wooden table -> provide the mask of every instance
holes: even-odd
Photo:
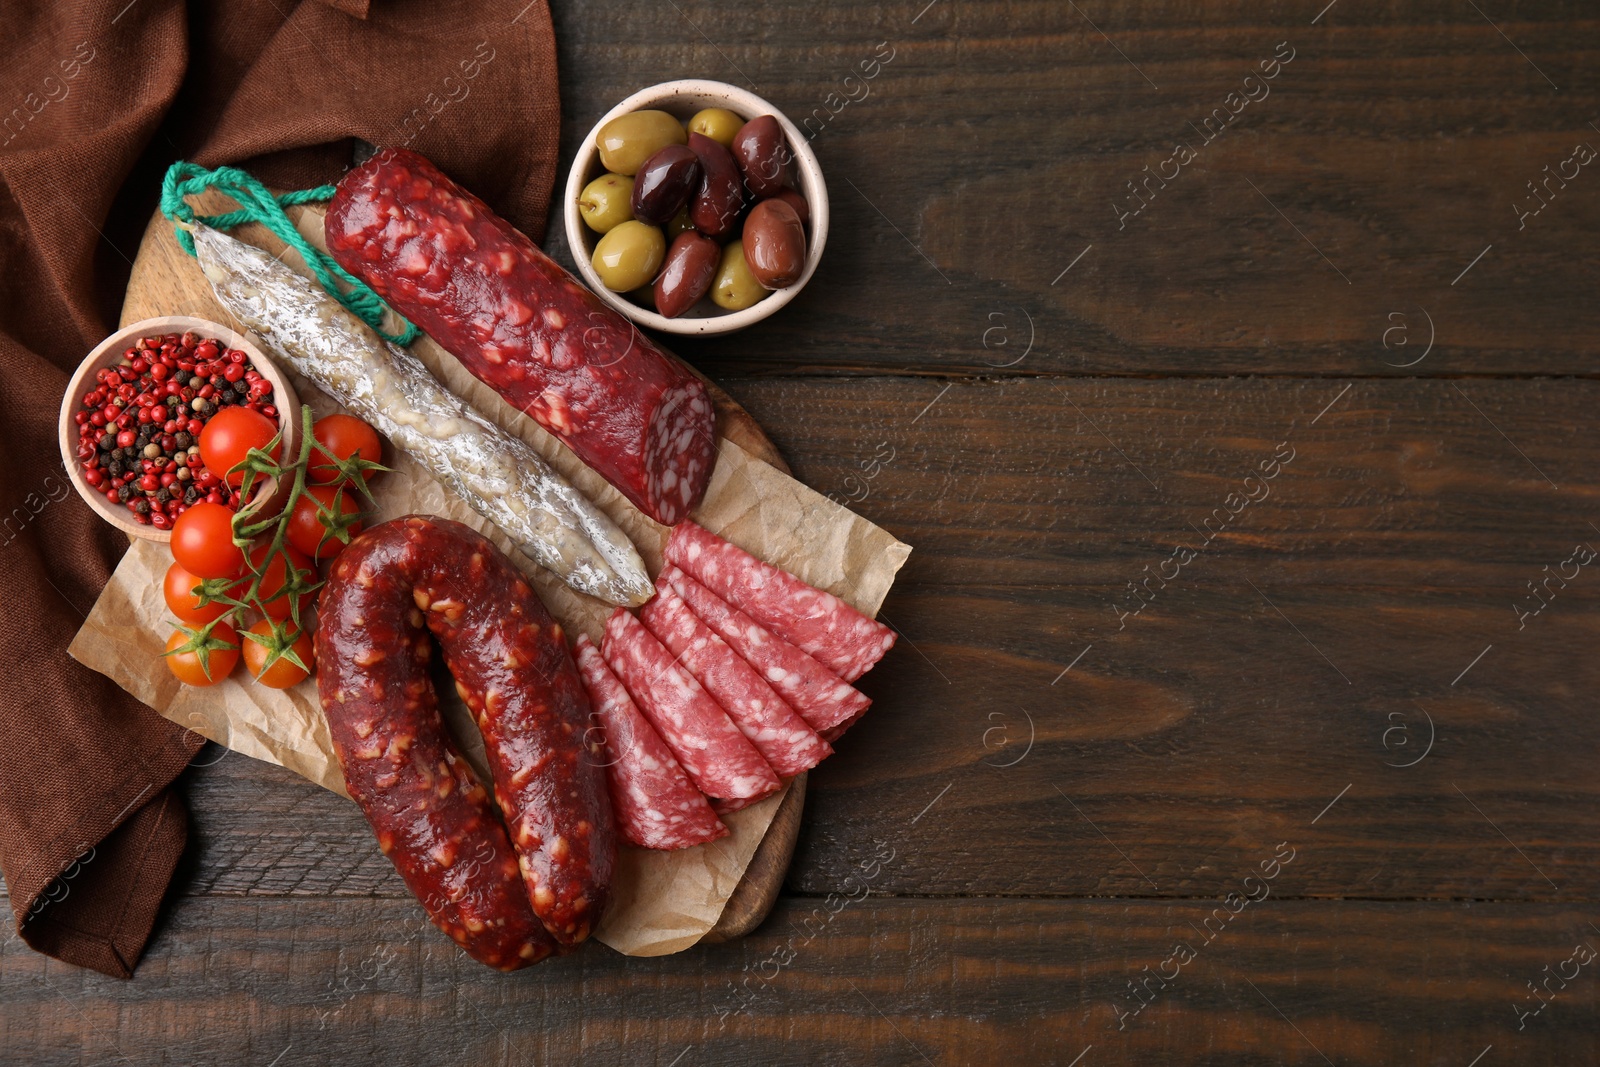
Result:
[[[824,269],[792,307],[757,330],[678,347],[761,419],[799,475],[917,546],[884,610],[903,642],[864,685],[877,707],[812,779],[806,826],[777,912],[750,938],[651,961],[595,950],[507,978],[470,963],[426,924],[351,806],[281,771],[210,747],[188,777],[195,846],[136,980],[123,984],[34,956],[9,931],[0,945],[3,1045],[18,1062],[49,1064],[969,1064],[1581,1064],[1600,1053],[1598,875],[1596,602],[1597,484],[1600,174],[1574,161],[1575,144],[1600,145],[1594,13],[1579,3],[1061,2],[731,5],[681,0],[628,6],[557,3],[567,151],[611,101],[655,80],[702,74],[751,85],[813,129],[835,216]],[[844,78],[875,53],[893,54],[870,82]]]

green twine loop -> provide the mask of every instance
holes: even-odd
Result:
[[[384,313],[390,310],[376,293],[303,236],[283,210],[288,206],[327,201],[336,193],[332,184],[275,196],[252,175],[231,166],[208,170],[180,160],[170,166],[164,178],[160,206],[161,212],[175,223],[175,235],[180,246],[191,255],[196,254],[192,235],[182,223],[201,223],[223,231],[248,222],[258,222],[298,252],[328,293],[387,340],[407,346],[420,334],[415,325],[395,314],[404,327],[399,334],[389,334],[383,329]],[[214,187],[242,205],[239,210],[212,216],[198,216],[185,199]]]

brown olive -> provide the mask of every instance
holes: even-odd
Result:
[[[716,274],[722,251],[714,240],[695,232],[679,234],[669,248],[663,266],[654,286],[654,302],[659,314],[674,319],[693,306],[709,289]]]
[[[782,199],[772,198],[757,203],[745,221],[742,238],[742,247],[750,272],[764,288],[781,289],[798,281],[804,269],[806,252],[804,231],[798,215],[792,207]]]
[[[790,205],[797,213],[803,226],[809,226],[811,220],[810,207],[809,203],[802,194],[793,188],[785,187],[775,194],[774,199],[782,200]]]
[[[780,125],[774,116],[765,115],[749,120],[735,136],[730,149],[739,167],[747,189],[754,197],[763,198],[775,195],[784,185],[785,171],[793,156]]]
[[[633,176],[648,158],[667,145],[686,145],[686,132],[679,120],[667,112],[656,110],[643,110],[619,116],[604,125],[597,134],[596,141],[602,163],[609,172]]]
[[[626,176],[608,173],[596,178],[585,186],[579,201],[580,215],[588,226],[597,233],[604,234],[617,225],[632,218],[631,202],[634,180]]]
[[[733,241],[723,248],[720,262],[710,294],[712,301],[719,307],[732,311],[743,310],[754,305],[769,295],[769,291],[760,285],[747,266],[741,241]]]
[[[669,145],[657,151],[640,167],[635,179],[631,203],[634,217],[640,221],[653,225],[665,224],[684,207],[699,181],[701,168],[698,157],[692,149],[683,145]]]
[[[734,112],[724,108],[708,108],[697,113],[689,120],[688,129],[690,133],[698,133],[720,143],[724,148],[728,147],[745,120]]]
[[[719,239],[731,233],[736,225],[743,206],[743,197],[739,170],[730,152],[715,140],[696,132],[690,132],[688,146],[699,160],[701,173],[699,183],[689,202],[689,217],[694,227],[706,236]]]
[[[665,252],[665,240],[660,229],[636,220],[631,220],[617,225],[597,241],[591,262],[602,282],[609,290],[625,292],[650,284],[660,266]]]

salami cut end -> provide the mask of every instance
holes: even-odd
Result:
[[[653,414],[645,446],[646,492],[653,507],[645,509],[664,525],[673,525],[683,520],[699,503],[709,482],[710,470],[715,460],[714,411],[708,392],[700,382],[693,380],[664,392]]]

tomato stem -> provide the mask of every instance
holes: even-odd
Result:
[[[231,519],[231,542],[243,552],[249,581],[242,592],[237,592],[241,577],[205,579],[191,589],[198,607],[217,602],[228,606],[219,617],[196,627],[180,626],[187,639],[164,656],[194,652],[206,676],[211,678],[210,653],[222,649],[242,650],[244,639],[264,647],[267,651],[262,673],[282,658],[310,674],[310,666],[294,649],[304,630],[300,615],[303,600],[319,588],[315,558],[307,569],[296,566],[290,553],[288,536],[295,507],[309,491],[308,480],[312,458],[320,453],[331,462],[318,464],[318,472],[333,470],[333,477],[327,484],[337,505],[346,489],[374,502],[365,478],[369,472],[390,470],[357,454],[340,458],[315,438],[312,408],[300,406],[301,438],[297,456],[283,464],[272,455],[282,445],[282,429],[262,448],[253,448],[227,474],[242,474],[238,495],[239,507]],[[319,551],[330,536],[348,544],[350,530],[367,512],[337,513],[314,498],[324,529]],[[263,583],[275,560],[282,560],[283,580],[269,601],[287,597],[289,620],[274,619],[261,595]],[[264,477],[289,486],[280,509],[262,518],[268,500],[256,490]],[[269,634],[255,634],[244,625],[244,616],[254,610],[269,622]],[[242,642],[235,646],[213,631],[224,623],[237,627]],[[270,530],[270,536],[263,543],[262,535]]]
[[[237,597],[221,590],[215,596],[200,590],[202,602],[218,600],[231,606],[222,618],[236,617],[242,609],[257,609],[265,618],[271,616],[260,596],[261,585],[274,560],[281,558],[284,570],[282,587],[271,599],[287,598],[294,631],[291,635],[274,624],[274,636],[284,638],[287,649],[302,630],[300,614],[302,597],[318,588],[314,563],[310,571],[297,567],[287,551],[288,532],[296,503],[308,492],[308,471],[313,455],[320,452],[331,460],[337,473],[330,485],[336,496],[357,481],[365,491],[364,469],[380,466],[364,461],[347,463],[316,441],[313,429],[313,411],[307,404],[300,411],[302,437],[297,456],[286,466],[275,461],[270,453],[280,445],[281,432],[263,449],[254,449],[228,473],[243,472],[240,497],[245,502],[233,518],[232,542],[244,552],[250,583]],[[258,476],[291,480],[280,511],[263,519],[258,518],[266,500],[253,492]],[[258,538],[269,529],[272,535],[261,553]],[[359,516],[352,515],[337,528],[342,534]],[[275,653],[284,654],[274,643],[270,646]],[[298,661],[290,650],[287,654],[292,661]],[[348,541],[348,533],[339,539]]]

